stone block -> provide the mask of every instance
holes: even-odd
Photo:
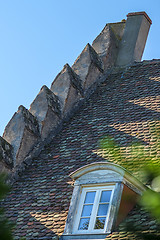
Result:
[[[50,132],[54,130],[60,121],[61,119],[61,108],[59,99],[47,86],[43,86],[35,99],[31,105],[29,110],[37,119],[39,123],[40,129],[40,131],[42,139],[46,138]]]
[[[0,138],[0,172],[9,172],[6,170],[11,170],[13,167],[13,159],[12,152],[13,148],[12,147],[6,140],[1,137]]]
[[[109,23],[110,28],[114,34],[117,39],[121,41],[123,36],[126,23],[126,21],[124,18],[121,22],[113,23]]]
[[[104,70],[113,66],[114,66],[117,58],[118,50],[119,45],[124,32],[125,22],[121,22],[119,23],[107,24],[102,31],[96,38],[93,42],[92,45],[92,46],[94,49],[98,54],[102,60],[104,65]]]
[[[26,108],[21,105],[18,109],[18,110],[13,116],[10,121],[7,125],[4,132],[3,137],[7,142],[11,144],[13,148],[13,152],[14,166],[20,163],[28,154],[33,148],[40,138],[38,121],[36,119]]]
[[[137,61],[135,62],[141,61],[142,56],[145,46],[148,35],[149,30],[152,23],[152,22],[149,17],[145,12],[137,12],[133,13],[129,13],[127,16],[127,19],[125,28],[123,36],[120,44],[119,51],[116,64],[119,66],[123,66],[131,64],[135,61]]]
[[[74,108],[78,102],[79,100],[83,95],[82,81],[79,77],[72,69],[67,63],[62,70],[57,76],[51,85],[51,89],[54,94],[59,97],[63,116],[67,116]]]
[[[87,91],[91,86],[93,84],[97,81],[97,79],[103,72],[103,66],[102,62],[100,58],[96,52],[89,43],[88,43],[82,52],[76,60],[73,65],[72,68],[81,79],[82,80],[82,84],[84,91]]]

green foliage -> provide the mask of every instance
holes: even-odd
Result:
[[[147,183],[149,183],[144,181],[149,181],[148,177],[150,172],[150,182],[157,173],[156,174],[157,171],[159,176],[160,174],[160,162],[158,158],[157,160],[157,153],[160,149],[160,130],[156,128],[156,135],[155,133],[152,128],[152,130],[150,130],[151,136],[151,141],[150,145],[144,145],[138,141],[133,143],[130,145],[125,147],[121,147],[121,146],[117,144],[113,138],[109,136],[107,136],[103,139],[100,142],[100,147],[103,151],[103,152],[102,156],[108,161],[110,161],[120,165],[132,173],[141,180],[143,180],[143,182]],[[147,179],[146,176],[146,172],[147,174]]]
[[[154,191],[149,189],[150,190],[145,191],[142,196],[140,200],[140,204],[146,208],[144,209],[147,209],[150,213],[152,216],[153,217],[160,223],[160,194]]]
[[[108,136],[101,140],[100,145],[101,149],[103,150],[104,156],[107,160],[118,164],[122,166],[126,169],[133,173],[137,176],[143,176],[143,181],[149,186],[150,184],[151,190],[149,187],[143,194],[139,201],[139,205],[149,212],[152,217],[160,224],[160,162],[157,158],[157,153],[160,149],[160,129],[150,129],[151,136],[151,140],[150,145],[144,145],[138,142],[126,147],[121,147],[117,144],[113,138]],[[137,229],[134,225],[132,221],[131,223],[126,225],[126,230],[129,231],[134,232],[138,239],[142,239],[146,240],[151,239],[159,239],[156,234],[142,232],[140,225]]]
[[[3,208],[0,208],[0,239],[3,240],[13,240],[12,234],[12,230],[14,226],[13,224],[9,222],[5,215]],[[3,199],[8,192],[9,190],[9,188],[5,183],[6,176],[3,174],[1,175],[0,176],[0,202]]]
[[[122,161],[123,157],[123,155],[121,149],[116,143],[113,138],[112,138],[108,136],[106,137],[105,138],[101,140],[100,145],[101,148],[105,150],[105,153],[109,160],[112,160],[113,157],[115,159],[113,160]]]
[[[145,182],[149,185],[150,184],[153,188],[154,189],[159,192],[160,192],[160,181],[159,177],[160,175],[160,168],[159,166],[155,166],[155,165],[151,163],[149,164],[148,165],[144,167],[143,178]],[[158,186],[155,185],[159,184],[159,189]]]
[[[1,174],[0,177],[0,200],[3,199],[10,189],[10,187],[9,186],[5,184],[6,176],[5,174]]]

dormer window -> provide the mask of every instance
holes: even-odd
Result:
[[[97,233],[106,232],[110,209],[111,209],[111,204],[113,196],[114,186],[114,185],[110,186],[106,186],[88,187],[83,187],[78,208],[74,226],[73,233]]]
[[[71,178],[75,180],[73,192],[67,219],[65,229],[63,234],[61,237],[62,240],[77,239],[104,239],[127,215],[129,211],[133,208],[136,203],[137,196],[141,194],[145,190],[145,186],[141,183],[128,172],[123,168],[115,164],[107,162],[99,162],[90,164],[78,169],[74,173],[70,174]]]

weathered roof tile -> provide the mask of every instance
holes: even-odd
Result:
[[[18,220],[19,225],[15,230],[15,236],[23,236],[25,232],[26,239],[51,239],[63,233],[73,189],[73,182],[68,175],[78,168],[83,166],[89,163],[103,161],[105,160],[105,151],[99,147],[99,141],[107,135],[114,137],[116,141],[127,154],[129,153],[129,147],[132,142],[138,140],[148,148],[150,153],[157,154],[153,164],[160,164],[158,160],[160,151],[156,153],[155,150],[159,143],[159,139],[152,133],[151,128],[154,128],[157,132],[160,127],[160,117],[158,100],[160,85],[159,81],[160,73],[160,61],[155,61],[136,64],[120,73],[111,74],[105,82],[97,88],[96,92],[88,99],[81,109],[72,119],[71,123],[65,123],[64,127],[57,137],[54,138],[50,144],[46,146],[39,156],[33,161],[32,165],[20,178],[14,185],[11,192],[3,202],[8,217],[13,220]],[[127,218],[128,222],[132,219],[136,222],[140,221],[143,226],[144,231],[159,234],[159,230],[155,230],[156,223],[153,228],[153,220],[148,217],[143,211],[134,209]],[[126,164],[122,161],[112,159],[110,160],[124,166],[136,176],[139,178],[139,169],[147,164],[147,160],[141,162],[137,159],[132,160],[128,157],[129,164]],[[116,231],[108,235],[106,239],[137,239],[133,233],[125,231],[123,226],[120,225]],[[21,218],[25,217],[25,224],[21,228]],[[33,233],[36,233],[36,237],[33,237]]]

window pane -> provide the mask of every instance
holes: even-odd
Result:
[[[83,203],[93,203],[94,202],[95,194],[97,192],[93,191],[95,192],[88,192],[86,193],[85,202]]]
[[[103,216],[107,215],[108,207],[110,205],[106,204],[100,204],[99,207],[97,216]]]
[[[105,219],[107,218],[103,217],[98,217],[97,216],[95,225],[94,229],[104,229]]]
[[[80,216],[85,217],[92,215],[91,214],[93,205],[84,205],[83,208],[82,215]]]
[[[110,201],[111,193],[113,191],[110,190],[108,191],[102,191],[100,202],[109,202]]]
[[[90,218],[81,218],[79,225],[78,231],[79,230],[87,230],[88,228]]]

